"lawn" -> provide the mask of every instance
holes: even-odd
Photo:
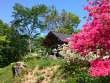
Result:
[[[11,64],[3,68],[0,68],[0,83],[12,83],[13,78],[11,68],[12,68]]]

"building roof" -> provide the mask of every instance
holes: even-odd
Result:
[[[52,33],[58,38],[62,41],[65,41],[63,40],[70,37],[71,36],[63,33],[57,32],[55,32],[51,31],[51,33]],[[50,33],[50,32],[49,31],[49,33]]]
[[[71,36],[63,33],[62,33],[50,31],[47,35],[43,42],[44,45],[48,47],[54,47],[58,45],[59,44],[68,43],[64,40],[70,37]]]

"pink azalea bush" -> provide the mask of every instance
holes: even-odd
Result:
[[[89,72],[91,76],[95,77],[100,76],[106,76],[110,75],[110,59],[107,59],[103,60],[95,60],[91,62],[91,67],[89,68]]]
[[[92,52],[96,52],[97,49],[95,48],[99,48],[104,49],[104,52],[108,52],[110,49],[110,0],[95,0],[94,2],[90,2],[90,5],[84,8],[84,9],[88,11],[89,16],[87,20],[87,23],[85,23],[80,33],[73,35],[72,36],[70,40],[70,48],[71,48],[82,55],[83,56],[87,55],[88,53],[92,51]]]
[[[80,33],[72,35],[70,39],[69,38],[70,48],[73,50],[83,56],[87,56],[90,52],[96,53],[97,52],[97,48],[100,49],[101,49],[99,55],[101,56],[105,56],[106,54],[106,52],[110,52],[110,0],[90,0],[92,1],[88,3],[90,4],[83,9],[88,11],[88,15],[89,15],[87,19],[87,21],[84,25]],[[105,76],[110,75],[110,59],[101,60],[99,59],[97,60],[95,60],[91,62],[91,66],[89,70],[89,72],[91,76]]]

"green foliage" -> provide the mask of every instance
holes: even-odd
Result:
[[[0,22],[0,67],[6,66],[7,65],[11,63],[12,62],[14,62],[20,60],[25,54],[26,56],[27,50],[27,45],[28,47],[27,40],[26,41],[27,37],[24,35],[22,35],[18,34],[14,28],[10,27],[1,21]]]
[[[79,33],[80,31],[80,29],[75,29],[75,33]]]
[[[35,51],[42,55],[46,55],[47,53],[51,51],[51,49],[48,49],[43,46],[42,47],[42,42],[44,38],[45,37],[38,37],[40,32],[39,30],[46,30],[43,28],[47,28],[45,22],[46,21],[48,22],[46,23],[53,22],[54,24],[53,16],[55,19],[55,21],[63,21],[60,23],[62,23],[61,27],[63,26],[68,27],[68,29],[64,29],[60,30],[66,33],[71,31],[72,29],[72,27],[71,26],[79,24],[79,18],[76,16],[70,13],[64,12],[60,15],[60,18],[58,18],[59,15],[58,15],[56,10],[50,8],[50,9],[45,5],[43,4],[37,5],[30,8],[24,6],[20,4],[15,4],[13,8],[13,13],[12,17],[14,18],[11,22],[11,26],[9,26],[6,24],[1,20],[0,21],[0,67],[3,67],[13,62],[15,62],[21,60],[28,52],[32,52]],[[71,20],[66,20],[67,17],[71,18]],[[44,53],[39,52],[40,50]],[[64,21],[61,20],[64,18]],[[69,23],[69,26],[65,26],[68,25]],[[74,23],[73,21],[74,19]]]
[[[37,58],[34,57],[30,57],[32,58],[25,58],[27,59],[23,60],[25,64],[26,63],[29,69],[32,69],[36,67],[36,66],[42,68],[43,68],[55,65],[59,65],[63,63],[63,61],[61,60],[55,60],[44,57],[45,58],[41,58],[35,57]],[[0,68],[0,83],[13,83],[13,81],[17,81],[15,82],[20,83],[21,79],[22,77],[23,79],[23,76],[19,77],[17,77],[14,79],[13,80],[12,69],[12,65],[10,64],[11,65],[6,66],[8,67]],[[40,75],[39,79],[41,80],[44,78]],[[25,69],[23,73],[26,73],[28,71],[26,70]]]
[[[6,40],[6,36],[0,36],[0,41],[2,42]]]
[[[0,66],[6,64],[2,62],[5,60],[7,60],[6,55],[3,51],[5,49],[9,47],[10,39],[9,40],[10,31],[11,31],[10,27],[1,20],[0,21]]]
[[[24,62],[29,65],[30,68],[34,68],[35,66],[39,66],[40,68],[44,68],[50,66],[60,64],[62,64],[63,61],[61,60],[56,60],[50,59],[46,57],[42,58],[44,57],[41,58],[35,57],[32,57],[25,59]]]
[[[29,50],[29,52],[32,52],[33,45],[32,41],[33,43],[33,38],[37,37],[38,36],[40,31],[38,30],[43,30],[45,27],[43,20],[44,20],[46,14],[48,14],[48,8],[47,6],[42,4],[34,6],[30,7],[32,8],[24,7],[23,5],[19,4],[15,4],[15,6],[13,8],[13,14],[14,20],[12,22],[12,26],[17,30],[19,34],[23,35],[27,35],[28,37],[27,42],[28,40],[28,47],[27,47]]]
[[[65,83],[77,83],[75,78],[71,78],[71,77],[67,79]]]
[[[15,62],[22,59],[24,55],[25,56],[27,53],[27,44],[25,39],[23,39],[23,37],[19,35],[15,35],[17,34],[13,35],[10,35],[10,41],[9,45],[3,48],[2,47],[1,54],[2,52],[1,56],[1,60],[0,63],[1,61],[0,65],[1,67],[7,65],[12,62]]]
[[[51,29],[57,32],[62,32],[63,33],[70,34],[74,32],[75,32],[75,28],[77,27],[80,22],[79,17],[75,15],[70,12],[67,12],[64,10],[63,9],[60,15],[54,7],[52,7],[51,10],[51,14],[46,17],[46,22],[48,29],[50,29],[51,31]]]
[[[75,59],[74,61],[66,62],[62,65],[63,72],[65,72],[65,77],[69,77],[68,76],[72,77],[77,76],[75,75],[83,71],[86,71],[89,65],[89,62],[82,60]]]
[[[43,79],[44,80],[45,79],[44,76],[42,76],[42,75],[38,77],[37,83],[41,83]]]
[[[109,76],[105,77],[95,77],[97,78],[90,77],[90,76],[87,72],[88,65],[87,67],[87,65],[84,61],[77,61],[77,65],[75,61],[75,64],[71,64],[71,65],[60,59],[56,60],[51,59],[44,57],[45,58],[32,57],[34,58],[30,57],[32,58],[28,58],[24,60],[25,64],[26,62],[28,66],[28,68],[32,68],[32,69],[36,67],[37,66],[41,68],[50,67],[48,66],[57,65],[64,65],[62,66],[56,71],[54,76],[51,78],[51,82],[53,83],[57,83],[55,82],[60,83],[108,83],[110,82],[110,78]],[[21,82],[21,77],[16,77],[15,80],[13,79],[12,72],[12,65],[9,65],[9,66],[2,68],[0,68],[0,83],[13,83],[14,80],[16,82],[19,83]],[[36,75],[40,78],[38,78],[39,80],[37,81],[42,81],[44,78],[41,73],[37,73]],[[64,72],[64,69],[68,69],[66,70]],[[86,67],[86,69],[83,68]],[[70,72],[72,73],[67,73]],[[84,64],[82,63],[84,62]],[[72,67],[73,66],[75,67]]]
[[[9,26],[6,24],[2,22],[4,21],[0,20],[0,49],[6,46],[2,44],[7,44],[9,42],[8,37],[7,37],[10,31]]]
[[[43,42],[45,38],[45,35],[44,37],[40,36],[38,37],[33,40],[34,46],[33,51],[36,52],[38,52],[36,53],[42,56],[46,56],[51,52],[51,48],[46,48],[43,44]]]
[[[110,77],[109,76],[101,77],[97,77],[93,78],[95,77],[90,77],[90,75],[86,72],[80,72],[77,76],[77,83],[110,83]]]
[[[15,4],[15,6],[13,8],[13,14],[14,20],[12,22],[12,26],[16,27],[14,28],[19,28],[20,33],[22,33],[28,35],[30,38],[30,36],[33,37],[37,35],[37,30],[35,30],[40,28],[41,29],[45,28],[42,26],[44,25],[42,20],[40,18],[42,17],[43,20],[43,18],[48,12],[48,7],[47,6],[42,4],[34,6],[31,7],[33,8],[24,7],[23,5],[19,4]]]
[[[109,83],[110,81],[110,76],[100,77],[95,77],[95,78],[90,76],[88,72],[89,63],[87,61],[77,60],[79,59],[75,60],[72,64],[72,62],[66,62],[63,64],[62,65],[61,69],[62,67],[61,71],[62,70],[61,76],[62,74],[63,76],[66,81],[66,83]]]
[[[33,40],[34,46],[34,51],[38,52],[40,50],[44,50],[45,48],[43,45],[43,39],[44,41],[45,37],[38,36],[40,37],[38,37]]]

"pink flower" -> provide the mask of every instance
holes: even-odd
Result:
[[[91,67],[89,69],[89,74],[94,77],[101,76],[106,76],[110,75],[110,59],[106,59],[104,60],[95,60],[91,62]]]
[[[89,0],[89,4],[92,5],[95,3],[91,1],[90,2]]]
[[[89,5],[84,8],[87,12],[88,10],[89,18],[91,18],[91,20],[87,21],[84,25],[80,33],[72,35],[72,38],[71,36],[69,42],[71,42],[70,47],[73,47],[70,49],[72,49],[84,56],[86,56],[89,52],[90,47],[92,52],[96,52],[97,51],[96,47],[97,49],[97,46],[99,46],[106,52],[110,50],[110,0],[109,1],[109,2],[108,4],[108,0],[95,0],[91,2],[89,2]],[[94,5],[91,4],[96,4]],[[85,51],[86,49],[86,53]]]

